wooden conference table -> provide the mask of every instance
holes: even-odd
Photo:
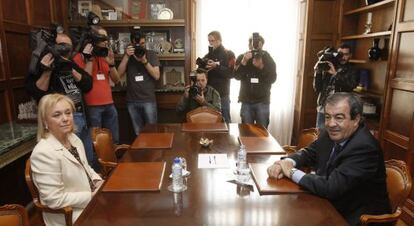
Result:
[[[132,162],[166,161],[166,167],[161,190],[156,192],[99,192],[94,197],[74,225],[95,226],[117,225],[122,226],[152,225],[207,226],[254,226],[279,225],[283,226],[300,225],[318,226],[327,225],[347,225],[343,218],[327,200],[305,193],[273,195],[260,195],[255,186],[252,191],[247,187],[228,182],[228,180],[234,179],[233,173],[236,154],[239,147],[238,136],[270,136],[264,128],[258,126],[245,124],[228,124],[229,132],[182,132],[182,124],[155,124],[146,126],[143,132],[160,133],[174,133],[172,149],[131,150],[124,155],[122,162]],[[167,176],[171,174],[171,163],[176,156],[186,157],[188,168],[191,173],[187,180],[188,189],[181,193],[172,193],[167,189],[172,180]],[[199,153],[227,153],[231,167],[227,169],[198,169],[197,158]],[[282,155],[258,154],[248,154],[248,163],[266,163],[270,165]],[[215,140],[211,148],[204,148],[199,145],[199,141],[202,136]],[[133,181],[134,175],[130,175]]]

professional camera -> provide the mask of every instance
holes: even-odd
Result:
[[[140,31],[140,27],[136,26],[138,27],[134,27],[132,32],[131,33],[131,40],[133,40],[135,44],[134,45],[134,50],[135,48],[134,55],[139,58],[140,58],[145,55],[147,51],[145,47],[143,47],[139,44],[141,39],[144,38],[145,38],[145,34]]]
[[[337,51],[335,48],[331,47],[325,47],[325,48],[317,53],[317,54],[319,61],[318,60],[317,68],[323,71],[328,71],[330,68],[328,62],[331,62],[334,66],[336,69],[339,64],[343,56],[342,52]]]
[[[197,74],[193,72],[190,75],[190,79],[192,82],[192,84],[189,89],[189,97],[192,98],[196,97],[197,95],[201,95],[202,90],[200,86],[198,86],[197,81]]]
[[[30,45],[31,49],[33,49],[30,63],[29,68],[29,72],[36,75],[39,71],[38,63],[39,63],[42,57],[48,53],[51,53],[55,59],[56,59],[54,63],[51,67],[53,67],[57,64],[60,57],[60,53],[62,52],[62,46],[56,44],[56,37],[58,33],[63,33],[63,27],[58,24],[52,24],[50,28],[44,28],[37,30],[31,31],[29,35]]]
[[[196,66],[197,64],[198,68],[207,69],[208,61],[208,59],[206,58],[202,58],[198,57],[196,60]]]
[[[259,59],[257,58],[262,58],[263,54],[261,49],[260,51],[259,44],[260,40],[260,36],[258,32],[254,32],[252,36],[252,48],[253,46],[251,53],[252,51],[253,58]]]
[[[105,57],[108,55],[108,48],[104,47],[100,47],[96,46],[96,43],[106,41],[108,40],[108,37],[104,35],[96,34],[96,33],[92,31],[91,26],[94,25],[98,25],[100,21],[100,19],[97,15],[92,12],[89,12],[87,18],[87,27],[83,27],[73,28],[70,30],[70,34],[73,39],[73,42],[75,46],[74,50],[75,52],[79,52],[83,50],[88,43],[92,44],[94,48],[92,54],[92,55],[96,56]]]

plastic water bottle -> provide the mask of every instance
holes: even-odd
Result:
[[[241,145],[239,150],[237,154],[237,171],[240,172],[240,170],[246,169],[247,167],[247,154],[246,150],[245,145]]]
[[[180,158],[176,157],[174,160],[172,167],[172,190],[177,191],[182,191],[184,186],[183,185],[182,167]]]
[[[241,145],[237,155],[237,180],[240,182],[245,183],[249,181],[250,177],[250,171],[248,167],[247,166],[247,152],[245,146],[246,145]]]

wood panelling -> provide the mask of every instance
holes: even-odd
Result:
[[[410,21],[414,21],[414,1],[407,0],[409,1],[405,1],[405,6],[403,16],[403,20],[401,20],[407,22]]]
[[[397,90],[393,90],[390,109],[389,114],[389,123],[387,128],[404,136],[408,137],[410,136],[410,132],[412,119],[412,115],[414,111],[414,93],[410,92]],[[412,104],[406,104],[410,102]]]
[[[25,0],[2,0],[2,3],[3,19],[6,20],[14,21],[22,23],[27,23],[27,18],[26,9],[27,9]]]
[[[3,54],[5,53],[3,48],[4,44],[3,36],[1,34],[0,36],[0,81],[5,79],[5,75],[4,60],[4,56]]]
[[[0,119],[0,123],[4,123],[8,121],[7,114],[6,96],[6,92],[4,90],[0,90]]]
[[[398,58],[396,73],[396,78],[400,78],[405,79],[414,80],[414,44],[413,46],[414,40],[414,32],[404,32],[406,33],[401,33],[399,44],[398,55],[397,60]]]
[[[31,0],[30,8],[32,25],[38,25],[49,26],[51,22],[51,10],[50,1],[48,0]]]
[[[313,33],[324,34],[332,34],[333,30],[331,29],[334,27],[327,25],[337,21],[337,11],[336,6],[333,1],[314,1],[314,6],[315,12],[312,26],[313,28]]]
[[[9,65],[10,69],[10,78],[24,78],[27,74],[30,57],[29,38],[27,33],[20,33],[8,32],[6,31],[7,48],[8,52]]]

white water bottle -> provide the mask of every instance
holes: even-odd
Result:
[[[237,154],[237,168],[238,172],[247,168],[247,154],[246,149],[244,144],[240,145],[240,148]]]
[[[172,190],[177,191],[182,191],[183,189],[183,182],[182,169],[180,157],[179,159],[178,157],[174,159],[172,166]]]

